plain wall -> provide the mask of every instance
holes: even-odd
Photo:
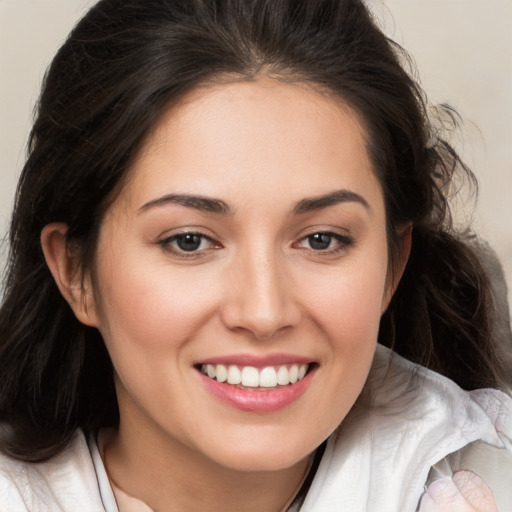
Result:
[[[463,128],[464,137],[456,139],[457,146],[480,180],[480,193],[477,209],[458,203],[462,223],[472,218],[474,227],[495,249],[504,267],[508,282],[512,281],[512,0],[374,0],[370,2],[387,33],[405,47],[415,59],[423,87],[433,103],[449,103],[457,109],[465,121]],[[23,164],[26,140],[30,129],[33,106],[37,98],[41,79],[53,55],[79,17],[94,0],[0,0],[0,233],[6,233],[17,177]],[[509,289],[509,303],[512,294]]]

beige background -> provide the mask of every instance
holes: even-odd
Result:
[[[512,0],[369,0],[386,32],[409,50],[416,62],[423,85],[433,103],[447,102],[454,106],[464,118],[463,138],[457,137],[456,144],[480,180],[480,194],[476,210],[469,206],[458,205],[463,221],[472,218],[474,226],[496,250],[504,266],[508,282],[512,283],[512,15]],[[71,28],[92,0],[0,0],[0,233],[6,232],[17,176],[23,164],[26,139],[30,128],[31,114],[45,68]],[[509,302],[512,295],[509,289]]]

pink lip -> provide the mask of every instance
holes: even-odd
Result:
[[[305,364],[310,364],[314,361],[310,358],[290,354],[278,353],[276,354],[269,354],[262,356],[258,356],[246,354],[241,354],[221,356],[211,358],[199,361],[194,365],[198,366],[204,364],[210,364],[212,365],[221,364],[225,365],[250,366],[260,369],[269,366],[275,366],[296,364],[300,365]]]
[[[220,383],[197,371],[207,388],[213,395],[231,406],[243,411],[249,412],[264,413],[276,411],[281,409],[291,404],[300,398],[305,392],[309,386],[316,371],[315,367],[304,378],[294,384],[269,390],[258,391],[254,390],[243,389],[224,383]]]

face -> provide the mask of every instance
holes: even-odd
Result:
[[[333,432],[353,405],[365,381],[375,348],[380,317],[389,299],[387,247],[383,196],[365,149],[364,132],[357,116],[344,104],[304,86],[261,80],[212,86],[192,92],[164,115],[135,162],[127,183],[107,213],[100,232],[94,282],[95,305],[89,313],[90,323],[100,328],[115,368],[122,429],[132,433],[133,439],[158,439],[160,444],[235,470],[271,470],[289,467],[305,457]]]

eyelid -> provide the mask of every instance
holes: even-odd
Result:
[[[349,250],[354,245],[355,241],[354,237],[346,231],[342,233],[331,228],[324,228],[316,227],[301,235],[298,239],[298,241],[293,244],[296,248],[301,249],[320,256],[325,256],[334,255]],[[317,249],[300,246],[304,241],[317,234],[323,234],[335,239],[338,243],[337,247],[324,249]]]
[[[176,231],[162,235],[156,240],[155,244],[159,246],[167,253],[180,259],[199,259],[205,257],[214,250],[222,248],[222,245],[212,236],[205,233],[199,229],[190,227],[192,228],[181,228]],[[211,243],[211,247],[190,251],[188,251],[173,247],[172,243],[180,237],[184,237],[188,235],[193,235],[198,236]]]

